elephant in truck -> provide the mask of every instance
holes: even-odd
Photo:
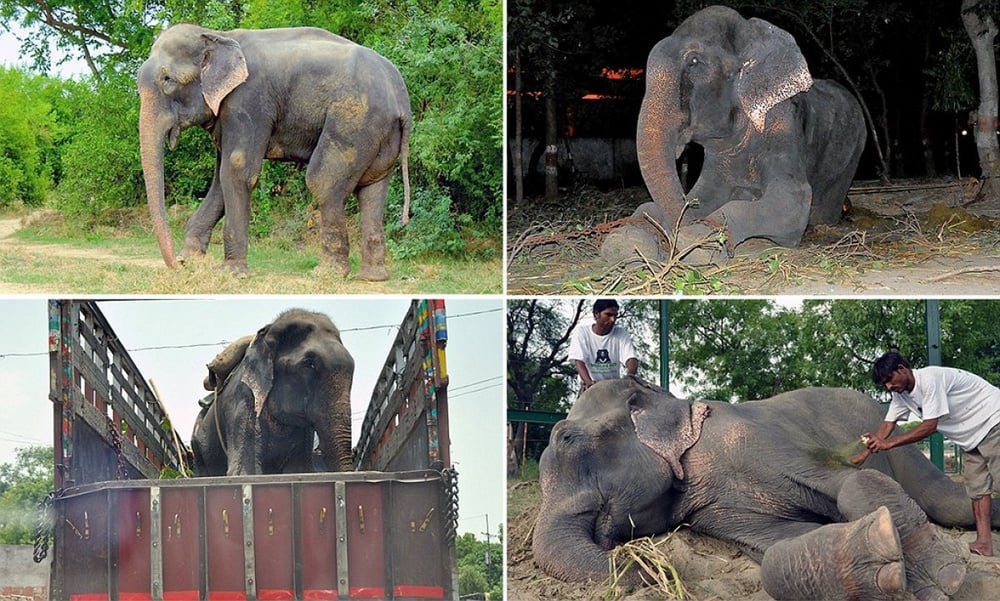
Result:
[[[317,436],[327,471],[352,471],[352,456],[350,398],[354,369],[354,360],[342,343],[339,330],[326,315],[294,309],[285,312],[254,335],[238,339],[221,352],[209,363],[204,385],[211,393],[202,402],[203,408],[196,420],[191,440],[195,474],[199,476],[313,472],[313,445]]]
[[[632,539],[666,533],[684,523],[697,532],[733,543],[760,564],[763,588],[776,599],[890,599],[907,590],[920,599],[945,599],[963,585],[969,556],[968,547],[940,532],[936,526],[973,527],[972,506],[963,488],[938,470],[912,444],[875,455],[860,468],[849,462],[852,445],[860,449],[860,434],[883,417],[879,405],[866,395],[846,389],[813,388],[791,391],[765,400],[735,404],[684,400],[633,377],[599,383],[581,395],[566,418],[555,426],[539,464],[542,502],[533,533],[534,559],[544,571],[565,581],[604,581],[608,576],[610,550]],[[992,527],[1000,527],[1000,505],[993,501]],[[625,578],[637,584],[642,578],[634,566]]]

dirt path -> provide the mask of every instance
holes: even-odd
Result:
[[[18,239],[16,235],[18,231],[31,224],[40,222],[52,218],[52,210],[42,209],[25,216],[0,219],[0,256],[7,262],[21,266],[26,265],[52,263],[79,265],[86,270],[95,270],[94,265],[125,266],[138,269],[158,268],[162,264],[159,260],[142,257],[129,256],[125,253],[117,253],[98,245],[82,246],[67,244],[27,242]],[[0,280],[0,294],[30,294],[49,293],[53,291],[52,285],[43,283],[18,283]]]

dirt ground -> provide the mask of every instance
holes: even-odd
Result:
[[[1000,199],[976,200],[977,181],[936,180],[896,181],[888,187],[875,182],[856,182],[850,192],[844,217],[838,225],[810,228],[797,249],[780,248],[765,240],[750,240],[737,247],[735,256],[725,266],[696,268],[675,264],[648,264],[642,268],[606,265],[598,253],[605,231],[600,225],[627,216],[650,197],[642,187],[603,191],[584,187],[568,194],[556,205],[547,205],[539,199],[528,199],[519,206],[508,206],[508,292],[512,294],[587,294],[605,292],[623,294],[683,294],[902,295],[995,295],[1000,289]],[[601,207],[598,215],[582,207]]]
[[[607,585],[565,583],[548,576],[535,566],[531,548],[531,535],[535,517],[540,506],[540,492],[537,480],[508,484],[507,577],[506,599],[519,601],[622,599],[632,601],[672,598],[662,592],[649,588],[626,592],[609,591]],[[765,601],[772,598],[761,588],[758,564],[729,544],[712,538],[696,534],[684,527],[671,534],[658,539],[672,562],[687,593],[684,598],[696,601],[708,601],[740,599],[750,601]],[[970,560],[966,581],[952,599],[968,601],[1000,600],[1000,558],[987,558],[972,556]],[[974,539],[974,531],[945,530],[953,537],[968,542]],[[994,533],[994,546],[1000,549],[1000,536]]]

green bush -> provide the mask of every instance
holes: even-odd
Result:
[[[411,216],[409,224],[404,227],[400,225],[399,214],[394,209],[387,219],[389,231],[388,247],[393,256],[400,260],[427,254],[438,255],[460,256],[465,252],[466,246],[458,225],[470,225],[471,217],[464,215],[456,218],[450,211],[451,199],[446,193],[436,188],[414,190],[411,199]]]
[[[54,150],[59,131],[51,103],[51,80],[38,76],[31,76],[16,70],[0,67],[0,209],[19,204],[40,205],[51,187],[56,156]]]

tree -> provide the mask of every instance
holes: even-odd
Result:
[[[61,139],[63,128],[57,123],[54,104],[58,102],[64,87],[57,81],[7,68],[0,67],[0,207],[21,203],[38,206],[43,202],[46,194],[52,185],[54,175],[60,166],[55,146]]]
[[[40,446],[18,449],[15,462],[0,464],[0,544],[32,544],[38,513],[38,506],[54,488],[53,467],[53,448]]]
[[[507,374],[508,408],[523,410],[565,411],[571,381],[576,369],[568,363],[566,354],[572,332],[584,313],[585,300],[576,301],[574,310],[564,313],[558,302],[538,299],[513,299],[508,302],[507,321]],[[513,449],[519,465],[523,465],[528,441],[529,423],[515,423],[516,430],[513,440]],[[539,432],[531,441],[533,447],[543,448],[548,439]],[[537,452],[526,455],[538,457]]]
[[[975,52],[979,85],[979,104],[976,116],[975,137],[981,172],[980,178],[982,183],[977,199],[986,198],[994,200],[1000,198],[1000,183],[996,178],[1000,177],[1000,145],[997,138],[998,126],[998,86],[996,60],[994,45],[998,31],[996,18],[997,4],[995,0],[963,0],[961,8],[962,20]]]
[[[467,532],[456,538],[456,557],[459,575],[459,594],[464,598],[468,595],[489,593],[489,599],[502,599],[502,567],[503,559],[502,526],[494,542],[489,542],[478,540],[474,534]]]

